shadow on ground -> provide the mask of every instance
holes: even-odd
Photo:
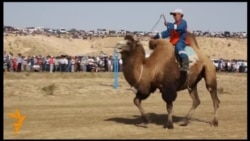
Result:
[[[142,124],[142,118],[140,116],[136,115],[132,116],[134,117],[129,118],[123,117],[119,117],[109,118],[104,121],[111,121],[124,124],[137,125]],[[149,115],[151,120],[151,124],[161,125],[163,126],[167,121],[167,114],[160,114],[150,113],[147,115]],[[182,121],[184,117],[177,116],[173,116],[173,122],[176,123],[180,122]],[[202,120],[195,118],[191,118],[190,121],[191,123],[192,121],[206,123],[210,124],[210,122]]]

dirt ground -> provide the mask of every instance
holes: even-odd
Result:
[[[213,127],[208,123],[212,120],[213,114],[213,110],[212,101],[210,95],[206,89],[203,80],[199,83],[198,88],[201,104],[194,113],[189,125],[185,127],[179,126],[178,122],[185,116],[192,104],[191,98],[186,90],[179,92],[177,99],[174,103],[174,130],[163,129],[163,126],[167,119],[167,114],[164,101],[161,98],[159,91],[152,94],[147,100],[143,101],[143,105],[146,111],[151,116],[152,122],[146,129],[135,125],[141,123],[140,113],[133,103],[134,94],[129,87],[122,74],[120,74],[118,90],[113,88],[113,73],[84,73],[56,73],[52,74],[48,73],[4,73],[4,139],[247,139],[247,74],[231,73],[221,73],[217,74],[218,86],[219,90],[218,94],[221,101],[219,113],[219,127]],[[9,117],[9,113],[14,113],[16,109],[20,110],[21,114],[26,116],[22,126],[16,136],[13,130],[13,126],[15,119]]]

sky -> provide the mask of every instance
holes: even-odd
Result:
[[[168,22],[174,22],[173,18],[169,13],[175,9],[178,8],[182,9],[184,13],[184,18],[187,22],[188,26],[188,30],[193,31],[193,30],[212,31],[231,31],[229,32],[247,31],[247,2],[222,2],[218,3],[212,2],[141,2],[52,2],[4,2],[4,25],[12,26],[21,28],[26,27],[39,27],[54,28],[58,29],[62,28],[69,29],[73,28],[86,31],[101,28],[112,30],[144,31],[150,32],[155,25],[156,25],[153,31],[160,31],[167,30],[163,23],[163,18],[159,19],[161,14],[164,14]],[[159,23],[155,23],[160,19]]]

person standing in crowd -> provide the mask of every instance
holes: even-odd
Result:
[[[105,72],[108,72],[109,69],[108,64],[108,57],[104,57],[104,64]]]
[[[35,63],[34,60],[35,56],[32,56],[30,59],[30,71],[33,71],[33,67]]]
[[[88,58],[84,56],[81,58],[82,71],[85,72],[86,72],[87,60]]]
[[[75,57],[73,55],[71,58],[71,72],[74,72],[75,68]]]
[[[27,71],[32,71],[30,70],[31,62],[31,58],[32,57],[28,56],[27,61]]]
[[[108,71],[111,72],[112,70],[112,63],[111,59],[112,61],[112,57],[111,55],[108,59]]]
[[[49,62],[50,60],[50,56],[47,56],[46,59],[46,71],[49,72],[50,72],[50,66]]]
[[[44,73],[46,70],[46,57],[42,57],[42,67],[41,69]]]
[[[91,72],[94,64],[94,60],[90,55],[88,58],[88,62],[87,65],[88,63],[87,68],[87,72]]]
[[[37,66],[38,64],[37,68],[38,66],[38,70],[39,72],[42,67],[42,58],[40,54],[37,59]]]
[[[21,54],[19,52],[17,59],[18,66],[17,67],[17,72],[21,72],[22,70],[22,62],[23,60]]]
[[[56,73],[59,69],[59,61],[58,57],[55,57],[54,59],[55,63],[54,61],[55,66],[54,64],[55,68],[54,69]]]
[[[28,61],[27,63],[27,59],[26,56],[23,60],[22,65],[23,63],[23,70],[26,71],[27,71],[26,67],[27,68]]]
[[[67,65],[69,64],[68,61],[67,56],[65,56],[63,60],[64,60],[64,72],[68,71],[67,70]]]
[[[10,56],[8,54],[5,61],[6,63],[8,73],[9,71],[10,73],[10,62],[11,64]]]
[[[60,58],[60,72],[63,72],[64,70],[64,58],[63,54]]]
[[[54,65],[55,61],[53,56],[52,55],[49,59],[49,64],[50,68],[49,66],[50,70],[50,73],[52,73],[54,68]]]
[[[13,71],[16,72],[17,72],[18,63],[16,57],[13,57],[12,61],[13,67]]]
[[[12,62],[13,58],[13,54],[10,52],[9,53],[10,66],[10,72],[14,71],[13,70],[13,60]]]
[[[71,72],[71,57],[69,56],[67,56],[66,59],[68,63],[66,66],[66,72]]]

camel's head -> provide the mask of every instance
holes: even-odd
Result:
[[[133,49],[134,51],[137,45],[138,45],[138,41],[137,41],[133,38],[134,37],[130,35],[126,35],[123,41],[119,41],[116,45],[116,48],[118,52],[122,54],[126,53],[127,54],[133,51]]]

